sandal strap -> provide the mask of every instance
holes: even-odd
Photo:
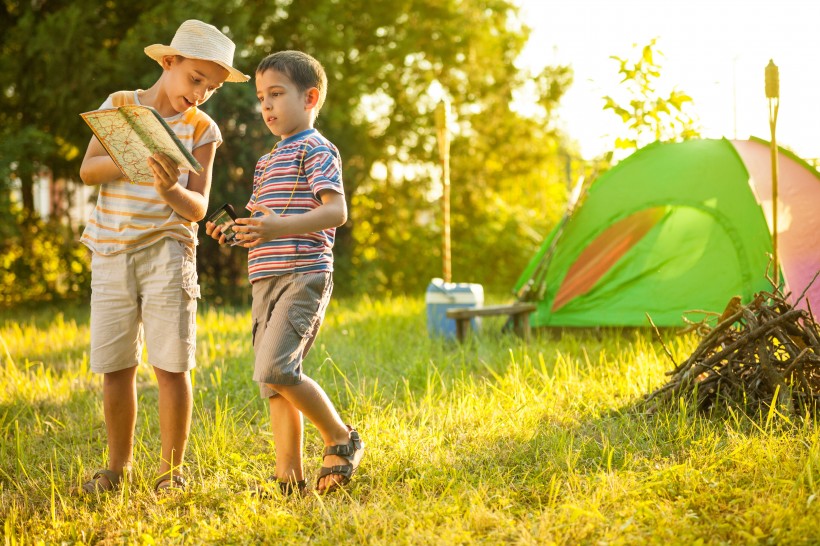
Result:
[[[319,474],[319,480],[324,477],[330,475],[341,475],[344,479],[342,484],[346,484],[352,476],[354,470],[353,465],[335,465],[330,467],[321,467]]]
[[[164,489],[176,487],[183,490],[187,488],[187,482],[181,475],[175,474],[172,475],[164,474],[157,478],[154,484],[154,491],[157,492],[161,490],[159,489]],[[160,488],[160,484],[161,485],[166,482],[172,482],[169,486],[165,488]]]
[[[347,444],[341,445],[336,445],[325,447],[323,452],[323,456],[334,455],[340,456],[345,458],[349,458],[355,451],[355,447],[352,442]]]
[[[274,486],[278,485],[281,495],[287,497],[294,494],[305,495],[307,485],[304,479],[296,481],[280,481],[274,476],[270,476],[266,482],[257,484],[251,492],[261,498],[270,498]]]
[[[336,455],[344,458],[353,463],[352,459],[356,451],[362,448],[362,442],[359,434],[356,430],[349,426],[347,427],[350,431],[349,435],[350,441],[346,444],[335,445],[324,447],[323,456]]]
[[[301,480],[295,481],[278,481],[279,485],[282,495],[286,496],[290,496],[295,493],[303,493],[306,488],[306,480]]]
[[[120,482],[122,478],[122,474],[118,474],[112,470],[106,469],[101,469],[96,471],[92,477],[92,482],[97,481],[101,477],[107,478],[113,488],[118,487]]]
[[[116,490],[119,486],[122,479],[122,475],[108,469],[102,469],[95,471],[91,479],[83,483],[81,487],[75,490],[80,493],[84,493],[88,494],[93,493],[112,491]],[[109,481],[109,486],[103,486],[98,479],[104,477]]]

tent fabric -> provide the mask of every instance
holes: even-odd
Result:
[[[807,295],[795,304],[806,310],[808,302],[818,302],[813,310],[820,311],[820,280],[812,283],[820,265],[820,246],[818,242],[820,231],[820,178],[816,170],[790,154],[781,152],[778,156],[778,257],[784,276],[786,291],[793,294],[793,304],[805,290]],[[769,143],[762,141],[732,141],[749,171],[753,190],[764,211],[770,232],[773,231],[771,207],[772,195],[770,152]]]
[[[576,297],[585,293],[624,255],[664,216],[663,207],[653,207],[636,213],[611,225],[587,247],[583,251],[570,268],[552,303],[552,311],[554,312]]]
[[[520,277],[515,290],[539,295],[538,308],[531,318],[533,326],[589,326],[612,325],[636,326],[647,325],[647,313],[658,326],[684,325],[683,314],[696,310],[720,312],[734,294],[748,302],[755,292],[772,289],[766,277],[772,246],[767,220],[758,198],[764,199],[765,177],[761,169],[769,148],[758,142],[733,142],[723,139],[651,144],[635,153],[596,180],[570,218],[552,233]],[[805,276],[817,272],[817,242],[795,232],[794,242],[779,238],[779,250],[784,255],[783,270],[790,287],[796,282],[788,275],[792,262],[802,265],[798,283],[806,287]],[[780,190],[781,195],[804,194],[806,185],[820,192],[820,184],[811,169],[781,154],[781,189],[799,177],[801,189]],[[532,291],[524,290],[535,277],[540,286]]]

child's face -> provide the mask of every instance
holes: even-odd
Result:
[[[195,106],[199,106],[209,99],[217,89],[221,87],[228,75],[228,71],[214,62],[173,56],[168,56],[163,59],[163,66],[167,68],[168,84],[166,88],[169,100],[176,111],[181,113]]]
[[[312,110],[316,103],[318,91],[314,88],[301,92],[286,74],[270,69],[261,73],[256,73],[256,81],[257,97],[260,102],[262,119],[271,132],[283,139],[287,138],[310,128],[312,119]]]

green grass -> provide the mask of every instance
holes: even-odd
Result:
[[[88,500],[72,497],[66,491],[104,463],[105,449],[100,379],[88,369],[88,312],[83,308],[6,314],[0,326],[0,517],[5,544],[66,543],[163,543],[470,544],[785,544],[816,543],[820,473],[820,437],[813,423],[787,423],[775,414],[751,417],[734,410],[711,416],[697,414],[685,401],[651,415],[641,410],[640,397],[661,384],[670,365],[662,349],[645,330],[542,335],[525,345],[515,338],[495,334],[501,324],[487,320],[483,333],[461,346],[428,339],[421,299],[335,301],[305,368],[326,389],[345,419],[359,428],[369,448],[350,491],[325,498],[257,499],[246,490],[273,470],[271,439],[265,406],[251,380],[250,318],[248,309],[202,309],[199,319],[198,368],[194,372],[195,412],[187,463],[190,491],[158,498],[150,491],[159,451],[156,384],[147,366],[138,374],[139,410],[133,483],[121,492]],[[315,429],[307,427],[306,467],[311,475],[320,467],[321,442]],[[697,340],[668,336],[667,343],[677,361],[689,354]]]

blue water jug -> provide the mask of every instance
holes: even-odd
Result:
[[[452,339],[456,338],[456,329],[455,320],[446,318],[446,310],[454,308],[469,308],[483,305],[484,293],[482,285],[473,283],[448,283],[439,278],[433,278],[427,287],[426,296],[427,329],[430,336],[441,336]],[[474,331],[478,331],[480,323],[478,318],[472,318],[471,327]]]

